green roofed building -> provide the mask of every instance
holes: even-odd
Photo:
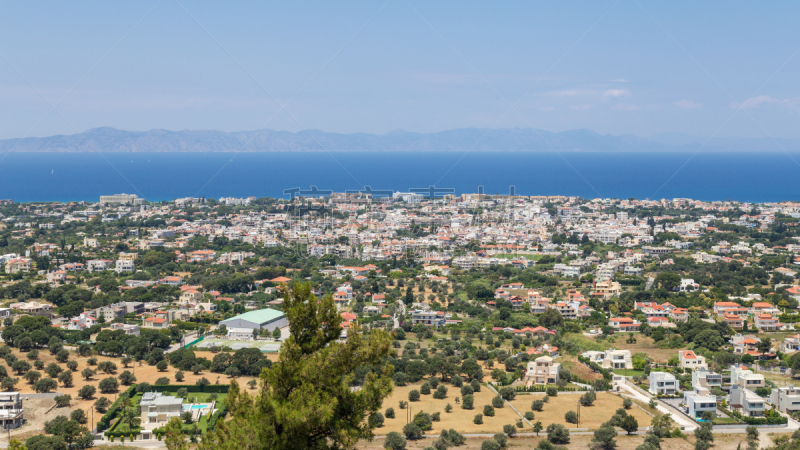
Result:
[[[289,325],[288,320],[283,312],[272,309],[262,309],[244,313],[220,322],[220,326],[224,324],[229,331],[236,330],[240,332],[245,331],[242,329],[249,329],[251,334],[253,329],[266,329],[271,332],[276,328],[283,328]]]

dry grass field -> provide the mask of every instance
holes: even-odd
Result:
[[[639,333],[634,333],[637,342],[632,344],[626,343],[627,333],[621,333],[615,336],[615,341],[612,345],[606,341],[597,341],[603,343],[608,346],[623,350],[629,350],[631,354],[640,353],[646,353],[653,361],[666,363],[670,357],[677,356],[680,349],[662,349],[655,346],[652,339]],[[595,340],[593,336],[588,339]]]
[[[580,407],[580,422],[578,426],[582,428],[597,429],[612,416],[617,409],[622,408],[623,399],[616,395],[604,392],[599,392],[593,406],[589,407]],[[543,412],[534,412],[535,416],[534,421],[541,421],[545,428],[552,423],[558,423],[575,429],[575,424],[567,424],[563,418],[568,411],[578,411],[577,403],[580,397],[578,394],[568,394],[562,393],[556,397],[550,397],[549,402],[544,404]],[[531,406],[532,402],[543,398],[545,394],[531,394],[527,395],[517,395],[516,399],[511,402],[513,406],[523,414],[528,411],[532,411]],[[641,427],[649,426],[652,417],[634,405],[627,413],[635,417]]]
[[[495,417],[484,416],[482,425],[473,425],[473,419],[476,414],[482,414],[484,405],[490,405],[494,394],[484,386],[480,392],[475,393],[474,409],[470,410],[462,409],[454,400],[456,396],[460,396],[460,389],[448,385],[448,397],[444,399],[434,399],[432,395],[421,395],[421,400],[417,402],[409,402],[411,417],[418,412],[424,411],[430,414],[437,412],[441,412],[441,422],[433,422],[433,429],[425,434],[432,435],[438,435],[442,429],[454,429],[463,433],[494,433],[502,431],[503,425],[514,424],[521,418],[510,407],[495,408]],[[406,425],[406,415],[407,411],[399,408],[400,400],[408,401],[408,393],[414,389],[419,390],[420,384],[401,387],[395,387],[391,396],[384,400],[382,410],[391,407],[395,409],[396,419],[386,419],[383,427],[376,430],[376,434],[383,435],[392,431],[402,432],[402,428]],[[454,409],[449,413],[444,412],[445,407],[449,402]]]
[[[80,373],[84,368],[89,367],[96,370],[97,366],[90,366],[87,362],[88,358],[78,356],[75,352],[70,352],[70,360],[78,361],[78,369],[73,374],[73,386],[65,387],[60,383],[55,392],[72,395],[72,401],[69,409],[82,408],[91,419],[94,402],[103,395],[111,401],[115,400],[115,393],[107,394],[100,393],[99,388],[93,398],[88,400],[81,400],[77,395],[78,391],[87,384],[97,387],[100,380],[113,376],[117,376],[125,370],[129,370],[135,375],[137,383],[146,382],[154,384],[157,379],[163,377],[169,378],[172,384],[194,384],[200,379],[205,377],[213,384],[228,384],[232,380],[228,376],[209,372],[203,372],[197,375],[184,371],[184,381],[179,383],[175,379],[175,374],[178,370],[171,366],[165,371],[160,373],[155,366],[150,366],[146,363],[133,363],[126,369],[121,362],[121,358],[97,357],[98,362],[109,360],[114,362],[117,366],[117,372],[112,374],[98,373],[89,380],[84,380]],[[34,393],[33,387],[7,367],[10,376],[21,378],[15,389],[23,394]],[[46,349],[39,352],[39,359],[45,362],[45,366],[56,360]],[[254,377],[236,377],[240,385],[247,389],[246,383]],[[17,358],[27,360],[25,353],[21,353],[16,349],[11,349]],[[59,414],[69,415],[69,410],[65,408],[57,408],[52,411]],[[89,422],[93,427],[103,415],[94,411],[94,422]],[[209,352],[198,352],[197,356],[204,356],[210,359],[214,356]],[[31,427],[25,426],[19,432],[30,432]],[[118,394],[128,388],[121,385]],[[66,371],[66,364],[59,364]],[[44,425],[42,421],[38,426]],[[45,376],[44,372],[40,371]]]

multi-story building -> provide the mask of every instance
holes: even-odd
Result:
[[[123,260],[121,259],[116,261],[116,263],[114,271],[117,273],[133,272],[135,270],[135,266],[134,261],[130,260]]]
[[[691,350],[683,350],[679,352],[679,366],[683,369],[690,369],[692,370],[700,368],[704,369],[708,369],[706,362],[706,358],[702,356],[696,354]]]
[[[104,205],[113,204],[134,205],[140,205],[144,203],[144,199],[140,198],[134,194],[127,194],[123,193],[121,194],[106,195],[100,196],[99,204]]]
[[[162,424],[168,422],[171,418],[176,417],[180,418],[183,412],[183,399],[179,397],[167,395],[157,392],[145,392],[140,402],[141,423],[146,428],[150,428],[153,426],[147,424]]]
[[[731,365],[731,384],[735,384],[750,390],[756,390],[754,389],[765,387],[765,380],[763,375],[754,373],[742,365]]]
[[[730,399],[730,406],[741,413],[746,416],[753,417],[763,416],[765,409],[765,401],[751,390],[735,383],[731,388]]]
[[[782,324],[778,322],[778,319],[774,317],[770,314],[763,313],[755,316],[754,322],[756,327],[760,330],[765,331],[776,331],[781,329]]]
[[[707,411],[716,414],[717,407],[716,396],[710,395],[707,389],[700,387],[692,390],[684,392],[684,400],[683,402],[685,410],[688,415],[696,420],[701,418],[702,414]]]
[[[770,403],[778,410],[783,413],[790,414],[800,411],[800,389],[790,386],[788,387],[776,387],[772,388]]]
[[[710,371],[706,368],[700,368],[692,372],[692,385],[693,389],[702,388],[709,390],[716,388],[722,389],[722,376],[712,371]]]
[[[595,351],[588,351],[583,353],[582,356],[604,368],[621,369],[633,369],[631,354],[629,350],[620,350],[610,349],[603,352]]]
[[[22,402],[22,398],[19,392],[0,392],[0,426],[5,430],[17,428],[21,426],[25,422],[24,417],[24,410]]]
[[[679,385],[677,380],[671,373],[659,372],[651,372],[649,376],[649,392],[655,395],[672,395],[678,392]]]
[[[628,317],[617,317],[609,319],[609,326],[613,328],[615,331],[624,332],[632,332],[639,331],[640,323]]]
[[[443,312],[437,311],[430,311],[416,310],[412,312],[412,324],[417,324],[428,325],[432,326],[437,327],[445,325],[446,320]]]
[[[552,357],[548,356],[542,356],[532,361],[528,362],[524,379],[525,383],[542,384],[554,384],[558,383],[560,371],[560,363],[554,363]]]
[[[792,353],[800,351],[800,334],[796,334],[785,337],[784,341],[780,345],[780,351],[784,353]]]

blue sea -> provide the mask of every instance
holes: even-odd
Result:
[[[709,201],[726,199],[755,202],[800,200],[800,154],[772,153],[569,153],[474,152],[465,154],[452,152],[404,153],[322,153],[42,153],[11,153],[0,161],[0,198],[10,198],[17,202],[46,201],[98,201],[100,194],[133,193],[152,201],[201,196],[208,198],[261,196],[284,197],[283,189],[317,187],[321,190],[341,191],[362,189],[367,184],[374,190],[407,191],[412,188],[452,188],[457,193],[475,193],[481,185],[487,194],[514,192],[521,195],[574,195],[586,198],[600,197],[653,199],[683,197]]]

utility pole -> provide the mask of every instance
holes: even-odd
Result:
[[[580,427],[579,426],[580,420],[580,407],[581,405],[579,400],[577,403],[577,419],[576,428]]]

